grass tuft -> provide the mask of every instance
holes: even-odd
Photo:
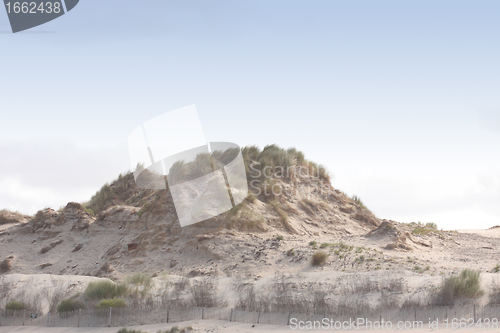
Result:
[[[113,298],[120,296],[122,296],[126,294],[128,290],[127,286],[119,284],[116,284],[110,281],[100,281],[96,282],[90,282],[85,290],[84,295],[87,299],[92,300],[99,300]]]
[[[125,301],[126,300],[115,298],[111,299],[103,299],[97,304],[96,308],[98,309],[115,308],[126,307],[127,305]]]
[[[75,311],[84,308],[84,304],[81,302],[75,299],[70,298],[68,299],[62,300],[57,307],[57,312],[59,313]]]
[[[325,263],[329,255],[329,254],[322,251],[316,251],[313,255],[311,260],[311,264],[314,266],[319,266]]]
[[[5,305],[5,309],[8,310],[23,310],[26,308],[24,304],[22,302],[15,300],[11,300]]]
[[[453,305],[456,300],[464,298],[476,298],[481,296],[485,293],[481,288],[480,284],[481,278],[481,272],[468,269],[464,269],[459,275],[454,275],[444,280],[436,296],[436,305]]]

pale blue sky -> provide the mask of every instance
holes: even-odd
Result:
[[[487,227],[500,223],[500,19],[500,3],[496,1],[184,1],[82,0],[73,11],[54,21],[24,33],[10,34],[7,13],[0,11],[0,155],[0,206],[31,213],[48,205],[57,208],[68,201],[84,201],[105,182],[128,170],[127,136],[136,126],[162,113],[195,103],[208,140],[245,144],[294,146],[304,151],[309,158],[327,166],[334,176],[334,186],[351,194],[358,194],[379,217],[405,221],[435,222],[447,229]]]

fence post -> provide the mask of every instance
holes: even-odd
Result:
[[[81,326],[80,325],[81,315],[81,309],[78,309],[78,322],[77,327]]]
[[[23,315],[22,322],[22,326],[24,326],[25,318],[25,311],[27,310],[23,309]]]
[[[169,323],[169,309],[167,306],[167,323]]]
[[[203,321],[204,317],[204,307],[202,307],[202,318],[201,318]]]
[[[257,324],[260,324],[260,312],[258,312]]]
[[[233,312],[233,308],[231,308],[230,317],[230,322],[232,322]]]
[[[111,321],[112,311],[112,307],[110,307],[109,310],[109,327],[111,327]]]
[[[51,326],[50,325],[50,310],[47,314],[47,327]]]
[[[477,321],[476,314],[476,304],[474,304],[474,323],[478,322]]]
[[[287,324],[286,325],[288,326],[290,322],[291,311],[289,309],[289,316],[288,314]]]

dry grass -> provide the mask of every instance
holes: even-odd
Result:
[[[323,265],[326,261],[329,255],[328,253],[321,251],[317,251],[312,255],[311,264],[314,266],[318,266]]]
[[[84,294],[85,297],[90,300],[100,300],[105,299],[114,298],[118,296],[122,296],[126,294],[128,290],[127,286],[123,285],[119,285],[114,283],[110,281],[100,281],[96,282],[91,282],[88,284]]]
[[[60,302],[57,307],[57,312],[59,313],[66,312],[70,312],[82,309],[86,306],[80,301],[73,298],[68,298],[70,299],[65,299]]]
[[[459,299],[473,299],[482,296],[484,293],[480,286],[481,276],[480,271],[477,271],[466,269],[459,274],[444,279],[436,295],[434,302],[437,305],[452,305]]]
[[[377,218],[370,211],[366,209],[362,209],[362,210],[357,212],[353,215],[352,216],[353,219],[364,222],[370,224],[374,226],[378,226],[379,222]]]
[[[4,209],[3,209],[1,210],[0,211],[0,225],[4,224],[15,223],[19,222],[20,220],[24,220],[24,216],[20,213],[16,211],[12,211]]]
[[[193,298],[195,304],[199,307],[222,307],[226,304],[218,295],[218,289],[215,280],[211,279],[204,279],[195,284],[190,288],[190,292]]]
[[[0,262],[0,273],[6,273],[12,270],[12,261],[10,258],[6,258]]]
[[[112,299],[102,299],[96,306],[97,309],[116,308],[126,307],[127,305],[126,301],[122,299],[114,298]]]
[[[500,305],[500,285],[497,279],[493,280],[490,288],[489,301],[489,305]]]
[[[318,213],[318,209],[313,201],[306,198],[300,201],[300,205],[301,209],[309,215],[312,216],[314,216],[317,211]]]

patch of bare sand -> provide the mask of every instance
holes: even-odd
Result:
[[[175,326],[182,327],[192,326],[194,333],[231,333],[238,332],[242,333],[261,332],[272,332],[276,333],[295,332],[326,332],[330,331],[341,332],[347,332],[347,330],[311,329],[294,329],[290,326],[282,325],[255,325],[213,320],[200,320],[196,321],[190,321],[173,324],[158,324],[134,326],[128,328],[141,330],[145,333],[155,333],[160,330],[170,329]],[[116,333],[121,327],[85,328],[44,327],[26,327],[0,327],[0,332],[5,333]],[[447,333],[456,332],[457,330],[442,328],[435,330],[427,328],[421,329],[410,329],[409,332],[416,333],[432,332],[443,333]],[[467,332],[497,332],[499,329],[467,329]],[[372,330],[381,333],[385,333],[397,331],[405,331],[407,330],[387,329]],[[360,331],[372,331],[362,329]]]
[[[460,233],[465,234],[474,234],[479,235],[483,237],[500,238],[500,227],[496,226],[488,229],[468,229],[456,230]]]

